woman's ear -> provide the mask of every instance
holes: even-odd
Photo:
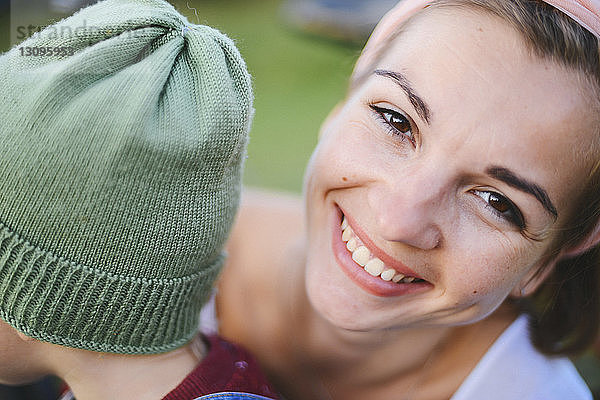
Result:
[[[592,232],[583,240],[578,244],[565,251],[564,254],[566,256],[570,256],[571,257],[579,255],[589,250],[600,243],[600,219],[596,225]]]
[[[510,295],[514,298],[519,298],[526,297],[534,293],[537,289],[548,277],[551,274],[560,258],[561,257],[555,257],[552,261],[544,265],[540,263],[531,269],[512,290]]]
[[[573,257],[577,256],[589,250],[600,243],[600,219],[595,227],[589,235],[577,245],[562,251],[548,263],[545,265],[538,265],[529,272],[511,292],[511,296],[516,298],[525,297],[534,293],[537,289],[551,273],[561,259]]]

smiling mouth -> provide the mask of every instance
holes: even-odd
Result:
[[[347,250],[351,253],[352,259],[356,265],[362,268],[373,277],[378,277],[384,281],[402,284],[426,283],[426,281],[420,278],[403,274],[388,266],[381,260],[372,254],[371,252],[364,244],[349,225],[345,216],[343,216],[341,228],[342,234],[341,238],[345,245]]]

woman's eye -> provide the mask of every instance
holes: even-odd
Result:
[[[392,135],[398,135],[411,141],[414,146],[415,142],[412,124],[408,117],[397,111],[370,104],[369,106],[383,121]]]
[[[487,191],[474,190],[473,193],[482,198],[486,202],[488,207],[499,216],[503,218],[521,229],[525,229],[524,217],[518,208],[507,198],[495,192]]]

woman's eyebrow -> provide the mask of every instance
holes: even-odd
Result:
[[[504,182],[510,186],[532,195],[536,198],[551,215],[556,219],[558,215],[556,208],[553,204],[545,190],[538,185],[518,176],[513,172],[506,168],[495,166],[491,166],[485,171],[489,176],[493,178]]]
[[[394,81],[405,93],[418,114],[427,124],[430,124],[431,113],[428,106],[423,100],[414,90],[409,80],[402,73],[388,70],[376,69],[374,74],[388,78]]]
[[[490,177],[504,182],[510,186],[534,196],[551,215],[556,219],[558,215],[556,208],[550,199],[546,191],[538,185],[516,175],[515,173],[504,167],[492,166],[485,171]],[[431,113],[428,106],[420,96],[415,92],[406,76],[399,72],[381,69],[376,69],[374,74],[388,78],[394,81],[405,93],[418,114],[428,124],[430,124]]]

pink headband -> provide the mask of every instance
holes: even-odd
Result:
[[[378,46],[386,38],[393,33],[399,23],[424,8],[431,3],[431,0],[403,0],[384,16],[375,29],[355,67],[355,73],[368,65],[372,58],[374,51]],[[568,15],[600,39],[600,0],[543,0],[547,3],[562,11]]]

